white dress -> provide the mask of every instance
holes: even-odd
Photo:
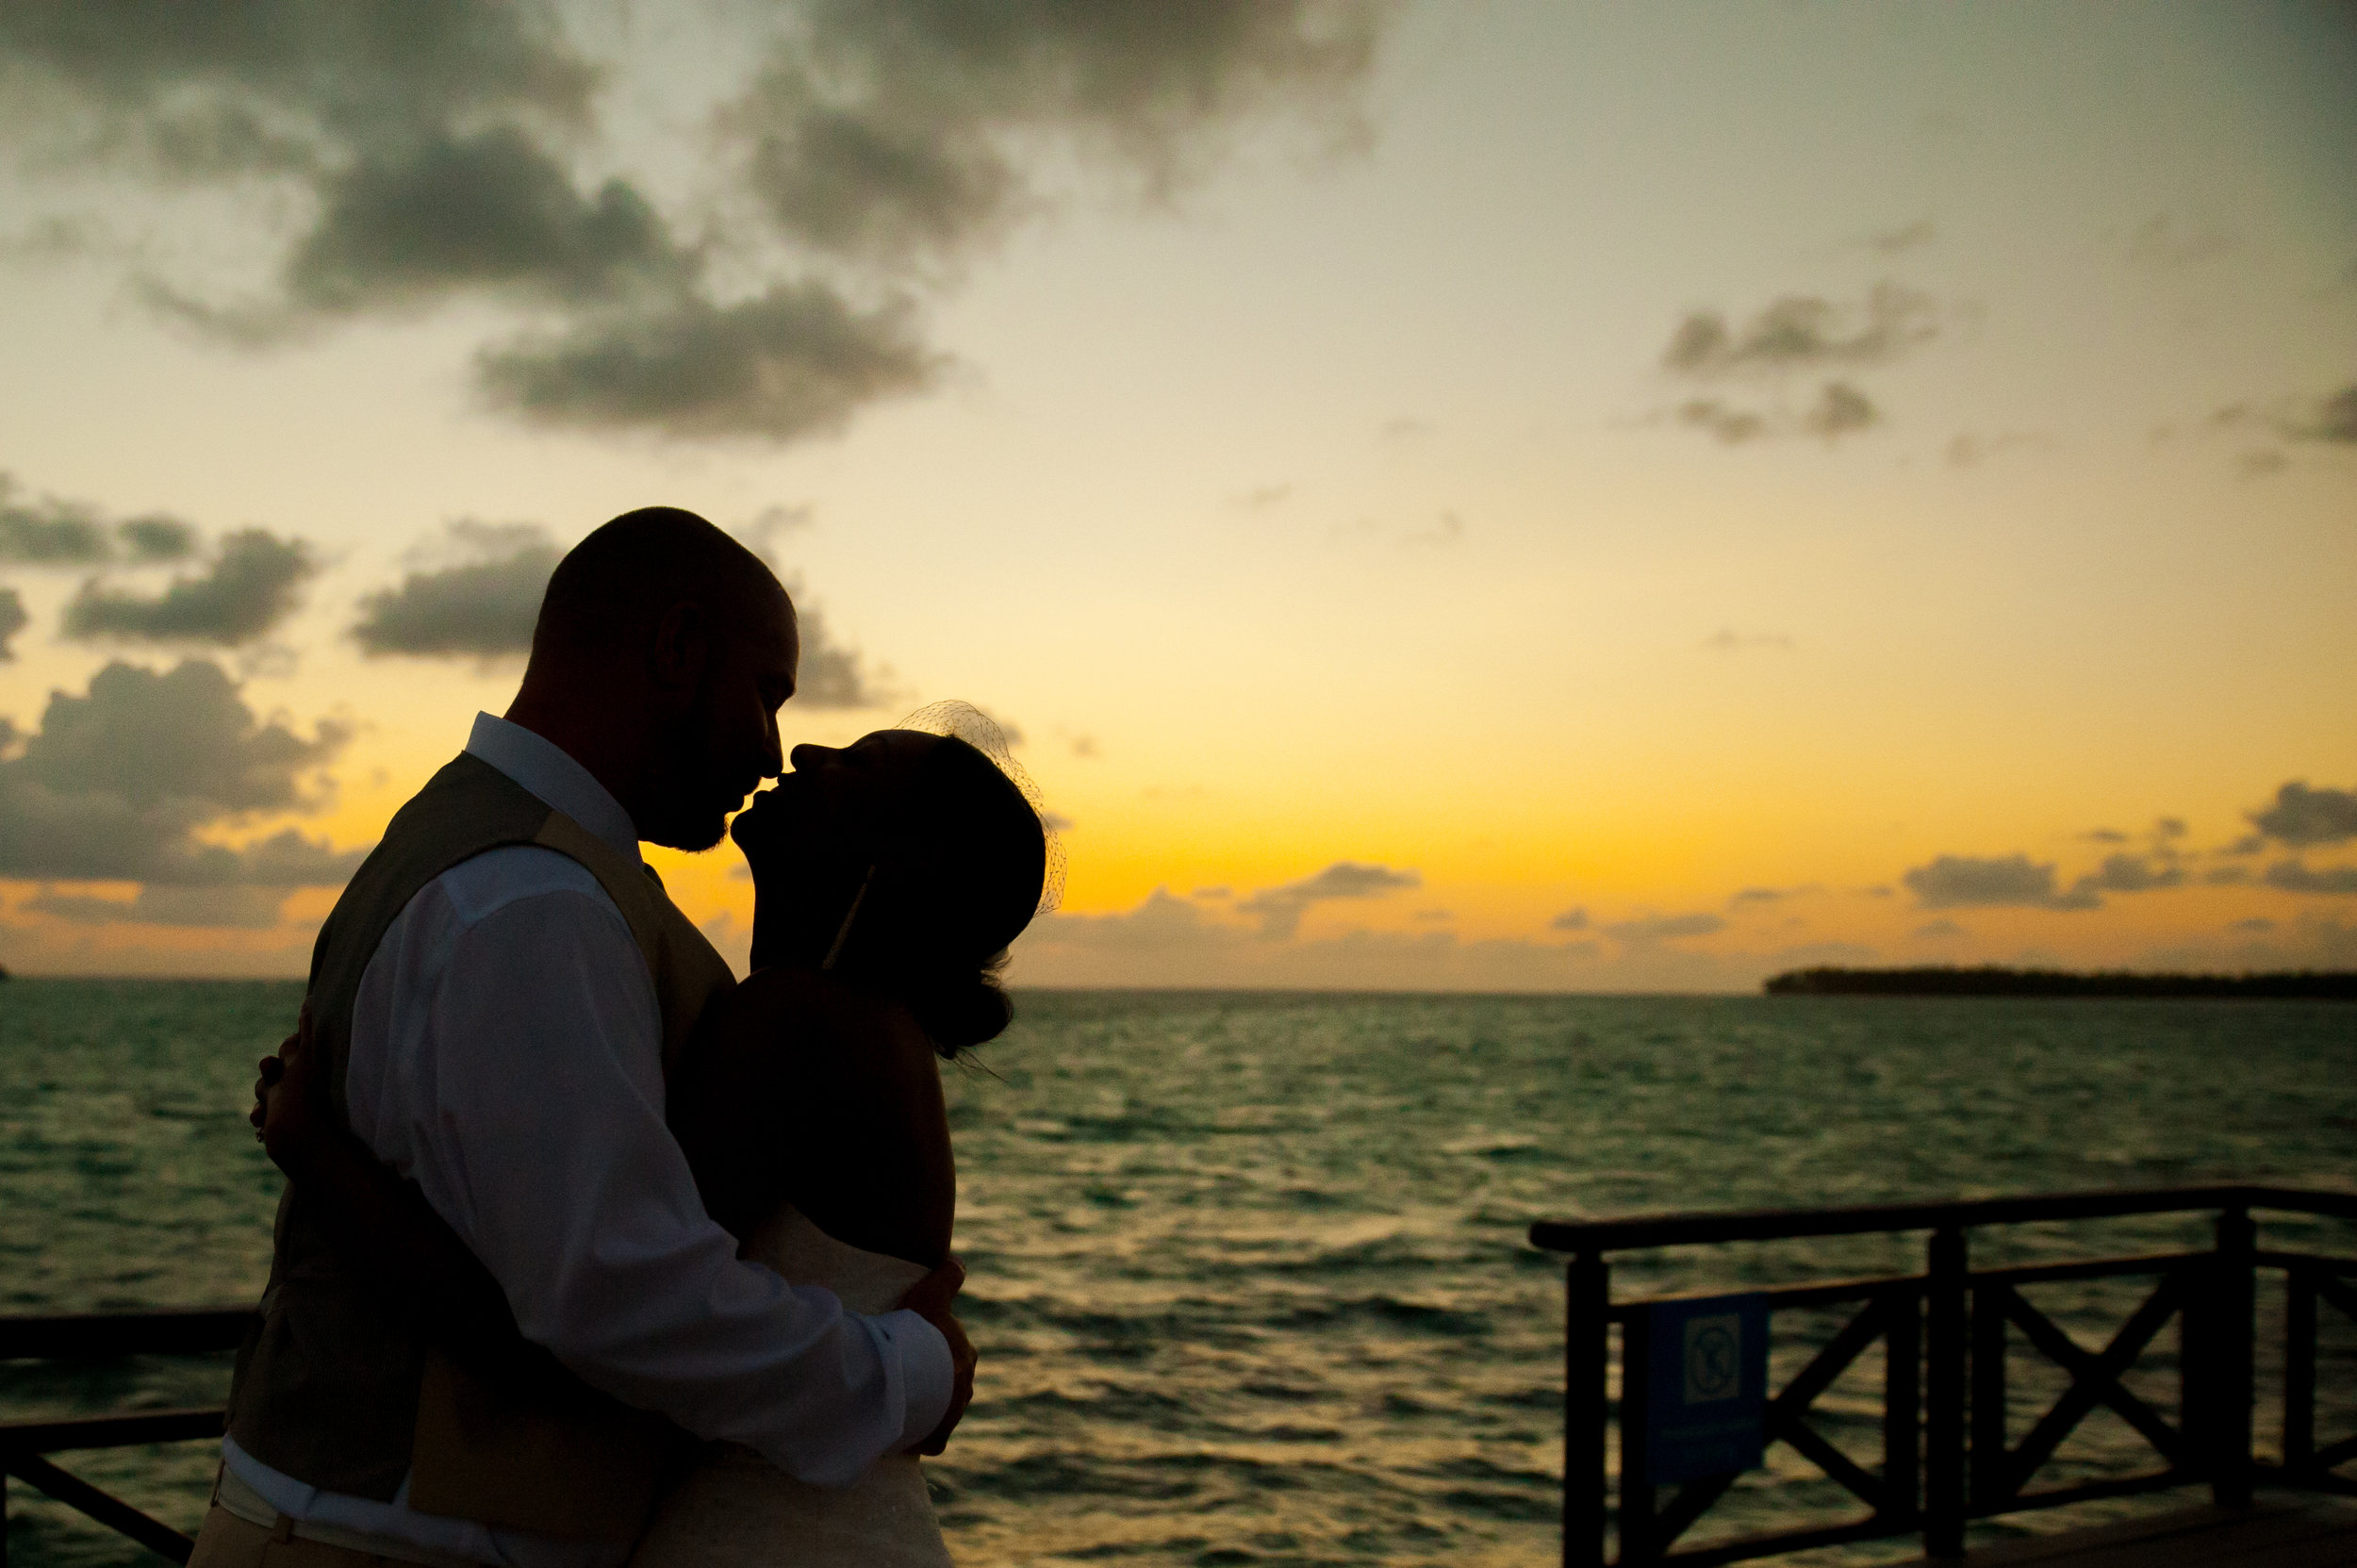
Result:
[[[885,1456],[858,1482],[845,1491],[816,1487],[788,1476],[750,1447],[727,1442],[705,1444],[678,1481],[667,1492],[630,1561],[630,1568],[950,1568],[951,1563],[916,1456],[903,1453]],[[784,1205],[740,1247],[742,1256],[770,1267],[793,1283],[825,1286],[851,1311],[877,1314],[895,1309],[907,1290],[929,1272],[914,1263],[852,1247],[825,1233],[791,1205]]]

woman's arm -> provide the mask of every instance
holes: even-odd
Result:
[[[936,1052],[906,1010],[808,971],[775,967],[759,971],[710,1009],[673,1076],[668,1114],[712,1215],[740,1237],[788,1200],[826,1232],[849,1245],[934,1267],[948,1258],[954,1218],[955,1173]]]

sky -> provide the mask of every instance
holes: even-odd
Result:
[[[780,717],[789,740],[844,741],[946,697],[997,715],[1054,812],[1070,867],[1062,903],[1016,944],[1017,984],[1729,991],[1808,964],[2207,968],[2357,966],[2357,10],[2345,4],[1597,5],[1211,0],[1148,8],[898,0],[606,0],[482,8],[443,0],[0,8],[0,963],[23,973],[298,975],[335,893],[398,804],[513,695],[540,582],[569,542],[634,505],[691,506],[764,552],[804,614],[803,690]],[[650,858],[741,971],[752,893],[729,846]]]

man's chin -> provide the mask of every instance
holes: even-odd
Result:
[[[647,841],[668,848],[689,852],[701,852],[716,847],[725,835],[728,823],[725,814],[715,813],[689,820],[682,819],[650,825],[640,835]]]

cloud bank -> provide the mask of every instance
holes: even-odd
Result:
[[[363,316],[406,316],[475,296],[523,318],[523,327],[476,356],[476,388],[489,405],[540,424],[697,439],[796,440],[838,430],[865,406],[932,387],[945,362],[926,342],[901,284],[974,252],[1048,203],[1030,172],[1044,164],[1108,171],[1152,200],[1169,196],[1216,165],[1241,125],[1273,115],[1310,118],[1344,141],[1393,7],[1382,0],[1205,0],[1183,7],[1079,6],[1037,1],[976,8],[923,0],[804,0],[766,10],[706,10],[686,25],[715,29],[712,58],[749,61],[748,78],[704,116],[703,149],[723,188],[693,193],[701,210],[692,239],[642,179],[582,166],[610,137],[601,118],[627,62],[589,58],[548,0],[479,7],[420,0],[257,0],[230,9],[139,0],[123,7],[9,7],[0,16],[0,124],[27,171],[55,182],[108,177],[231,196],[277,247],[269,284],[224,302],[204,285],[143,272],[134,291],[168,317],[230,344],[264,348]]]
[[[338,851],[291,829],[237,849],[200,836],[261,817],[318,810],[327,799],[321,773],[349,738],[343,727],[322,720],[308,740],[279,722],[264,723],[244,704],[228,674],[209,660],[188,660],[165,674],[113,662],[93,676],[86,696],[53,693],[37,732],[22,737],[22,751],[0,765],[0,878],[152,883],[177,886],[263,885],[282,888],[340,884],[357,864],[362,851]]]
[[[177,577],[158,594],[146,595],[109,586],[95,579],[86,583],[65,610],[62,632],[69,638],[85,641],[193,642],[234,648],[262,639],[299,606],[299,586],[318,569],[308,547],[300,539],[279,537],[265,530],[249,528],[222,537],[209,567],[202,574]]]

